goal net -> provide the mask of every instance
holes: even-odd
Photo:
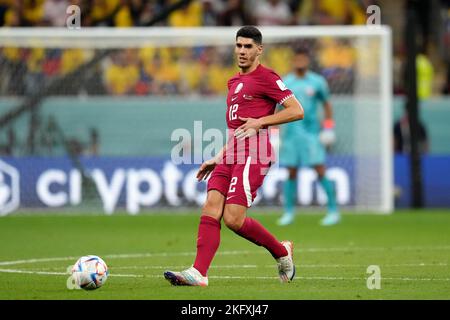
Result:
[[[0,33],[0,177],[0,216],[19,209],[40,208],[93,208],[96,202],[108,215],[120,209],[133,214],[148,208],[200,206],[205,198],[205,183],[197,183],[194,177],[200,161],[216,150],[210,146],[226,143],[225,117],[226,80],[238,71],[233,54],[236,27],[172,28],[83,28],[79,30],[52,28],[1,28]],[[389,214],[393,208],[393,185],[391,139],[391,30],[386,26],[261,27],[264,46],[262,62],[283,76],[291,71],[291,59],[296,46],[308,47],[311,57],[311,70],[323,75],[328,81],[336,125],[337,141],[328,150],[327,175],[335,183],[338,203],[344,208]],[[302,208],[313,207],[324,204],[326,197],[310,167],[299,170],[297,204]],[[279,206],[282,200],[281,183],[286,177],[286,169],[274,166],[259,192],[254,206]],[[272,133],[273,144],[278,146],[276,129]]]

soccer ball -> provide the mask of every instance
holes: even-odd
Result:
[[[80,257],[74,265],[71,272],[76,285],[81,288],[85,290],[92,290],[97,289],[104,285],[108,277],[109,272],[106,264],[99,256],[92,255]]]

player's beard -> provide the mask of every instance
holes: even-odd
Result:
[[[252,67],[252,66],[255,62],[256,58],[250,59],[252,58],[247,58],[241,62],[241,61],[238,56],[238,64],[239,68],[244,69],[248,69]]]

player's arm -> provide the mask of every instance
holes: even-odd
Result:
[[[334,130],[335,123],[334,122],[333,115],[333,111],[331,103],[328,100],[323,103],[324,111],[324,119],[322,125],[323,129],[326,130]]]
[[[236,138],[240,139],[254,135],[260,129],[275,125],[278,125],[294,121],[301,120],[304,118],[304,112],[303,108],[298,100],[293,96],[284,101],[282,105],[284,109],[272,115],[271,115],[256,119],[252,118],[244,118],[240,117],[241,120],[246,122],[242,125],[236,129],[235,134]]]
[[[329,101],[325,101],[323,105],[324,107],[324,119],[325,121],[329,120],[333,121],[333,111],[331,103]]]

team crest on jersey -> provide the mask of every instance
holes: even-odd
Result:
[[[243,87],[243,83],[242,82],[238,84],[234,92],[234,94],[236,94],[240,92]]]
[[[280,79],[276,81],[277,84],[280,89],[280,90],[284,91],[288,89],[287,88],[285,84],[284,84],[282,80],[281,81]]]

